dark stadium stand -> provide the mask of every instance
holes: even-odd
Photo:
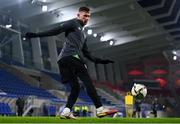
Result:
[[[14,111],[13,113],[12,111],[9,105],[10,104],[4,103],[0,103],[0,115],[10,116],[11,115],[15,115]]]
[[[41,72],[44,73],[55,80],[59,82],[61,81],[61,78],[59,74],[51,72],[43,71]]]
[[[48,116],[55,116],[56,114],[56,106],[48,106],[46,107]]]
[[[0,69],[0,89],[4,92],[8,94],[10,94],[20,96],[32,95],[40,97],[49,98],[57,98],[45,90],[44,89],[31,86],[24,81],[20,79],[12,74],[6,71],[7,70]]]

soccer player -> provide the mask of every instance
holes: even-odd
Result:
[[[77,99],[80,91],[80,86],[78,82],[78,78],[84,83],[86,90],[88,94],[92,100],[96,108],[96,113],[97,117],[102,117],[107,115],[111,115],[117,112],[117,110],[113,109],[109,109],[103,106],[98,95],[90,77],[88,73],[87,68],[84,61],[84,56],[88,58],[90,60],[96,63],[106,64],[114,62],[110,60],[105,60],[92,56],[88,49],[86,42],[86,36],[84,31],[84,27],[88,22],[90,18],[90,9],[86,7],[80,7],[78,12],[77,14],[77,18],[73,19],[63,22],[57,27],[48,31],[43,32],[35,33],[30,32],[26,33],[26,38],[44,37],[49,36],[57,35],[65,31],[65,35],[66,39],[63,46],[62,50],[59,56],[58,57],[58,64],[60,69],[60,73],[62,78],[62,82],[65,83],[69,83],[71,87],[71,92],[68,98],[67,103],[65,108],[60,115],[61,118],[69,119],[75,119],[75,118],[72,113],[71,110]]]

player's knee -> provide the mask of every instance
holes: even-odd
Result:
[[[76,92],[79,92],[80,90],[80,86],[81,85],[77,84],[72,86],[72,90],[76,90]]]

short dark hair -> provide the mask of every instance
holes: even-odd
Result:
[[[79,13],[81,11],[89,12],[91,10],[87,7],[80,7],[79,9]]]

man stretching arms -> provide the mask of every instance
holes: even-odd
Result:
[[[90,18],[90,9],[86,7],[80,7],[77,16],[77,18],[63,22],[58,27],[48,31],[36,33],[26,33],[26,38],[44,37],[49,36],[57,35],[65,31],[65,35],[66,39],[63,46],[62,50],[59,56],[58,57],[58,63],[63,83],[69,83],[71,87],[71,92],[68,98],[66,106],[63,111],[60,115],[61,118],[66,118],[66,119],[70,118],[75,119],[75,118],[71,112],[71,110],[77,99],[80,91],[80,86],[78,82],[78,77],[84,84],[87,92],[89,96],[92,100],[96,108],[96,113],[97,117],[102,117],[104,116],[113,114],[117,112],[117,110],[113,109],[108,109],[104,107],[103,106],[98,96],[95,88],[89,75],[85,64],[83,58],[83,56],[87,57],[90,60],[96,63],[106,64],[114,62],[110,60],[103,60],[99,58],[92,56],[88,50],[86,42],[86,36],[84,32],[83,27],[86,25]]]

